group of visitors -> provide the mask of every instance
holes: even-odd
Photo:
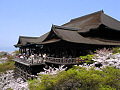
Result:
[[[21,54],[16,55],[16,58],[25,59],[26,59],[26,57],[25,53]]]
[[[45,61],[48,55],[49,57],[49,55],[44,54],[46,53],[42,54],[38,53],[40,54],[31,53],[29,56],[29,51],[27,51],[27,53],[20,54],[16,56],[16,57],[26,61],[28,61],[32,63],[36,62],[34,63],[40,63],[45,62]],[[72,57],[71,55],[67,55],[67,58],[65,57],[62,58],[62,62],[70,63],[73,62]],[[50,55],[53,57],[55,57],[55,54]],[[55,61],[55,59],[52,60]],[[49,59],[49,58],[48,57],[48,59]],[[50,58],[50,60],[51,60],[51,59]],[[59,60],[59,62],[60,62],[60,61]]]
[[[28,60],[34,61],[32,60],[37,60],[38,63],[41,63],[46,60],[47,55],[45,54],[36,54],[32,53],[30,56],[29,53],[25,53],[27,54],[24,53],[23,54],[19,54],[15,57],[18,58],[25,60],[27,59]]]

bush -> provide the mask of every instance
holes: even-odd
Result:
[[[0,64],[0,73],[5,73],[7,69],[8,70],[13,70],[15,68],[14,63],[16,62],[11,61],[13,62],[9,61],[5,62],[7,63]]]
[[[7,69],[8,70],[12,70],[16,67],[14,66],[15,62],[11,59],[15,58],[12,56],[7,56],[8,60],[4,63],[0,64],[0,73],[5,73]]]
[[[35,80],[31,80],[28,85],[30,90],[119,90],[120,88],[120,70],[118,69],[116,69],[112,67],[107,67],[102,70],[104,71],[96,70],[93,68],[92,68],[88,70],[85,69],[87,68],[77,67],[76,66],[72,68],[67,71],[64,71],[53,76],[51,75],[43,75],[41,74],[39,78],[40,79]]]
[[[115,47],[117,48],[113,48],[113,54],[120,53],[120,47]]]
[[[92,58],[93,60],[93,55],[87,54],[89,55],[83,56],[81,56],[79,57],[85,60],[84,62],[88,64],[93,63],[93,62]]]

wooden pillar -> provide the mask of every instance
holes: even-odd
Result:
[[[22,53],[22,47],[21,49],[21,55]]]
[[[25,48],[24,46],[23,51],[25,54]]]
[[[59,56],[59,49],[57,48],[55,52],[56,54],[56,58],[60,57]]]
[[[25,55],[26,53],[26,46],[25,48]]]
[[[51,48],[49,51],[49,56],[51,56]]]
[[[24,48],[22,46],[22,55],[24,52]]]
[[[86,50],[84,46],[83,49],[83,55],[86,55]]]
[[[25,74],[25,79],[28,80],[28,75],[27,70]]]
[[[31,55],[30,50],[30,46],[29,49],[29,57]]]
[[[25,74],[25,79],[28,80],[28,76],[27,67],[26,65],[24,70]]]
[[[23,54],[24,52],[24,46],[23,48]]]
[[[67,56],[66,49],[65,47],[63,50],[64,55],[62,56],[65,57]]]
[[[31,48],[30,47],[30,56],[32,52]]]
[[[73,49],[73,56],[75,59],[76,55],[76,51],[77,50]]]

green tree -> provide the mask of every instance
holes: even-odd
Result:
[[[39,79],[35,80],[31,80],[29,85],[29,89],[32,90],[39,90],[37,89],[42,90],[119,90],[120,88],[120,70],[118,69],[116,69],[112,67],[107,67],[102,70],[104,71],[96,70],[93,68],[89,69],[91,70],[86,70],[86,68],[78,67],[77,68],[76,66],[72,68],[67,71],[64,71],[55,75],[40,75]]]

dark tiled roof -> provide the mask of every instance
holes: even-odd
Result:
[[[69,42],[78,43],[87,44],[102,45],[120,45],[120,41],[107,40],[99,38],[90,38],[81,36],[77,31],[74,31],[69,29],[59,28],[61,27],[60,25],[58,29],[57,27],[59,26],[55,27],[52,27],[51,31],[49,33],[47,37],[46,35],[46,39],[48,37],[50,33],[54,33],[60,38],[55,40],[50,40],[46,41],[46,40],[40,43],[39,41],[39,45],[40,44],[44,43],[42,44],[46,43],[45,44],[52,42],[50,43],[61,41],[59,40],[64,40]]]
[[[62,26],[52,25],[52,28],[59,29],[61,29],[73,31],[79,31],[81,29],[69,27]]]
[[[21,36],[20,35],[19,40],[17,44],[18,46],[20,45],[24,45],[28,43],[44,44],[57,42],[61,40],[64,40],[69,42],[78,43],[88,44],[105,45],[120,45],[120,43],[118,40],[117,42],[112,40],[107,41],[109,40],[107,40],[94,38],[89,38],[81,36],[79,33],[86,32],[90,31],[90,29],[95,29],[99,27],[101,26],[99,25],[104,25],[111,29],[120,31],[120,22],[107,15],[101,10],[102,11],[100,11],[90,14],[77,18],[73,19],[69,22],[61,26],[52,25],[51,31],[39,37],[29,37]],[[57,35],[58,39],[54,39],[48,40],[49,36],[53,34],[50,33],[55,33]]]
[[[120,30],[120,22],[105,14],[104,14],[103,10],[90,14],[86,15],[75,19],[73,19],[69,22],[61,26],[70,27],[81,29],[77,32],[86,32],[90,30],[90,29],[97,28],[100,26],[98,25],[104,24],[104,25],[114,29]]]
[[[37,39],[39,38],[37,37],[33,37],[23,36],[19,36],[19,39],[17,44],[13,46],[17,46],[16,47],[18,46],[25,45],[29,43],[29,44],[32,43]]]
[[[34,43],[39,43],[43,42],[43,40],[47,37],[50,32],[48,32],[46,33],[35,40]]]
[[[53,30],[58,37],[63,40],[70,42],[77,43],[88,44],[101,45],[120,45],[120,41],[117,41],[109,40],[102,39],[98,38],[100,39],[93,38],[89,38],[81,36],[80,34],[75,31],[66,30],[62,29],[55,29]]]

